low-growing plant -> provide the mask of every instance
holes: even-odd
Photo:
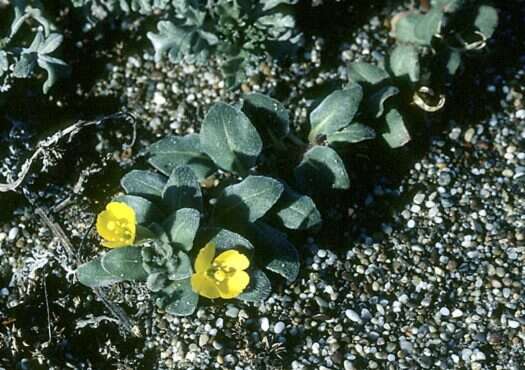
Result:
[[[41,1],[13,0],[10,8],[3,10],[13,10],[13,17],[7,30],[7,34],[0,38],[0,92],[5,92],[11,88],[14,79],[41,78],[37,65],[48,74],[43,85],[43,92],[47,93],[60,76],[65,76],[68,72],[69,68],[64,61],[51,55],[62,43],[63,37],[57,30],[55,25],[46,17]]]
[[[226,84],[230,87],[235,87],[244,81],[246,69],[269,53],[274,59],[293,56],[303,40],[303,36],[296,26],[294,5],[298,0],[265,0],[259,1],[237,0],[172,0],[71,0],[74,6],[88,10],[87,14],[98,14],[99,18],[109,14],[113,15],[135,13],[150,16],[157,21],[157,32],[148,32],[147,36],[155,49],[155,60],[159,61],[166,56],[173,64],[183,60],[195,63],[205,63],[212,54],[219,56]]]
[[[247,301],[263,301],[272,291],[267,271],[278,274],[290,281],[295,280],[299,271],[299,253],[287,236],[287,232],[318,229],[321,224],[321,215],[311,196],[348,188],[350,181],[343,161],[336,151],[344,145],[374,138],[375,131],[353,120],[359,110],[362,94],[361,85],[355,84],[346,89],[335,91],[310,113],[309,145],[297,138],[290,140],[290,115],[281,103],[267,96],[255,93],[246,96],[240,108],[221,103],[214,104],[204,119],[200,133],[183,136],[169,136],[153,144],[149,150],[149,162],[156,170],[134,170],[123,177],[121,184],[127,195],[117,196],[98,217],[97,228],[106,246],[117,248],[77,268],[80,282],[91,287],[103,286],[124,280],[143,280],[156,297],[157,304],[168,312],[179,315],[192,314],[200,295],[210,298],[236,298]],[[290,152],[290,171],[268,166],[274,152]],[[223,253],[215,257],[215,250]]]
[[[384,127],[386,121],[386,127],[382,136],[390,147],[395,148],[405,145],[411,138],[402,113],[407,108],[405,96],[409,96],[409,103],[417,106],[427,112],[437,112],[445,106],[446,96],[442,92],[445,86],[460,69],[462,59],[473,53],[478,52],[485,47],[488,40],[493,34],[498,22],[498,15],[496,9],[489,5],[475,1],[463,0],[432,0],[430,9],[425,13],[415,10],[398,14],[392,19],[392,35],[396,40],[397,44],[389,54],[383,67],[363,62],[356,62],[349,65],[348,72],[349,81],[363,84],[367,111],[366,122],[375,127]]]

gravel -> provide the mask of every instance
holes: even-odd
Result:
[[[10,368],[89,368],[89,363],[125,368],[192,369],[418,369],[522,369],[525,362],[525,306],[523,295],[525,280],[525,117],[522,87],[525,83],[525,55],[519,68],[499,73],[490,72],[486,88],[493,101],[475,107],[482,112],[475,120],[467,116],[444,120],[442,130],[428,129],[424,150],[416,143],[395,153],[410,158],[409,162],[394,159],[403,176],[397,176],[387,158],[364,163],[373,184],[356,185],[351,195],[334,205],[325,219],[328,229],[333,224],[337,235],[311,235],[299,245],[303,261],[299,278],[292,285],[273,278],[274,292],[267,302],[256,305],[237,302],[204,302],[193,317],[177,318],[154,309],[143,286],[123,283],[108,290],[108,298],[126,309],[142,335],[137,338],[124,337],[108,310],[86,289],[74,284],[69,274],[73,261],[63,261],[64,250],[38,222],[29,206],[18,206],[11,221],[0,226],[0,334],[0,365],[4,359]],[[98,82],[93,91],[120,94],[121,102],[148,124],[139,135],[143,146],[166,132],[192,132],[205,111],[215,100],[236,101],[239,94],[223,89],[214,61],[205,67],[183,65],[154,65],[150,55],[134,56],[111,69],[110,78]],[[310,86],[345,74],[340,70],[318,69],[324,43],[319,39],[302,62],[283,69],[269,64],[263,77],[255,71],[243,91],[270,91],[281,81],[293,81],[288,102],[297,126],[304,124],[311,101],[301,98]],[[374,19],[357,31],[356,42],[345,46],[340,54],[340,62],[363,58],[379,62],[387,35],[381,33],[383,19]],[[88,227],[94,205],[84,198],[59,216],[77,246]],[[49,345],[46,297],[50,306],[51,349]],[[82,328],[66,326],[80,321],[86,325]]]

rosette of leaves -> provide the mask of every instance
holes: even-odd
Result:
[[[237,181],[223,188],[208,190],[215,192],[213,205],[209,208],[210,223],[237,232],[252,242],[255,248],[256,264],[281,275],[291,281],[296,278],[299,268],[298,252],[282,230],[304,230],[319,227],[322,218],[314,202],[310,197],[295,190],[285,181],[277,177],[257,174],[257,166],[262,160],[263,145],[272,137],[280,137],[289,133],[289,122],[288,113],[280,103],[266,96],[258,94],[248,97],[245,101],[242,110],[223,103],[217,103],[209,111],[202,124],[200,133],[183,136],[169,136],[153,144],[149,151],[149,163],[163,174],[168,174],[179,166],[189,166],[202,182],[219,170],[231,173]],[[260,125],[264,120],[266,127]]]
[[[216,53],[222,58],[222,67],[227,85],[233,87],[241,83],[245,76],[244,72],[247,65],[261,57],[268,52],[275,58],[292,55],[302,43],[303,35],[296,30],[293,4],[298,0],[269,0],[259,1],[237,0],[217,0],[211,1],[179,0],[174,3],[174,17],[158,22],[158,33],[151,32],[147,35],[154,47],[156,61],[166,54],[173,63],[183,60],[203,63],[211,53]]]
[[[482,49],[486,46],[487,40],[491,38],[498,24],[498,14],[496,9],[485,2],[470,0],[432,0],[430,9],[424,13],[417,10],[401,13],[394,17],[392,23],[392,35],[397,39],[397,45],[389,55],[387,68],[392,76],[399,79],[404,79],[409,83],[415,86],[414,103],[424,110],[432,112],[440,109],[444,103],[444,96],[436,97],[432,90],[440,89],[434,86],[444,83],[457,73],[461,66],[461,62],[466,56]],[[426,88],[419,89],[420,85]]]
[[[189,165],[178,165],[171,170],[169,176],[152,171],[132,171],[123,177],[121,183],[127,194],[114,199],[129,205],[134,209],[139,227],[136,246],[117,248],[80,266],[76,271],[81,284],[94,288],[106,286],[123,281],[145,281],[155,298],[156,304],[167,312],[176,315],[188,315],[194,312],[199,296],[191,289],[192,262],[198,250],[210,242],[220,251],[234,248],[242,251],[251,261],[249,287],[237,298],[246,301],[260,301],[266,299],[271,291],[271,283],[262,268],[281,274],[291,281],[297,276],[299,266],[297,252],[284,234],[259,220],[277,203],[284,191],[284,186],[277,180],[260,176],[250,176],[238,184],[225,188],[213,207],[204,210],[203,195],[196,172],[192,168],[194,164],[190,160]],[[297,221],[298,217],[295,213],[303,211],[301,198],[291,209],[282,204],[278,210],[287,223]],[[265,251],[256,255],[254,245],[241,232],[257,239],[257,245]],[[170,150],[172,144],[164,142],[156,144]],[[306,225],[290,225],[298,228]],[[203,222],[203,217],[212,214]]]
[[[63,36],[56,32],[56,27],[45,16],[39,2],[16,0],[11,4],[14,16],[8,31],[8,35],[0,39],[0,91],[6,91],[15,78],[30,78],[38,75],[37,67],[41,68],[48,74],[43,86],[43,91],[45,95],[55,83],[60,76],[64,76],[69,72],[69,68],[63,60],[57,58],[52,55],[63,42]],[[27,37],[34,33],[32,41]]]
[[[414,104],[427,112],[435,112],[443,108],[446,96],[434,92],[442,89],[441,84],[447,81],[447,77],[453,76],[460,67],[462,56],[485,45],[486,40],[492,36],[497,25],[497,12],[493,7],[475,2],[459,0],[433,0],[430,9],[425,13],[415,11],[402,13],[395,16],[393,22],[393,33],[398,43],[388,56],[386,66],[382,67],[363,62],[352,63],[347,70],[350,82],[362,84],[364,90],[363,119],[370,123],[375,127],[383,127],[382,137],[391,148],[398,148],[409,142],[411,138],[402,113],[405,100],[402,95],[408,95]],[[478,37],[478,41],[473,41],[469,44],[466,40],[468,35]]]

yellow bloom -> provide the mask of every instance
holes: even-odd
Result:
[[[240,295],[249,284],[250,278],[248,274],[244,270],[249,267],[250,262],[246,256],[235,250],[228,250],[222,253],[214,259],[215,255],[215,245],[208,243],[205,247],[200,250],[195,262],[195,274],[192,275],[191,280],[192,289],[197,293],[205,297],[213,299],[220,297],[226,299],[234,298]]]
[[[97,216],[96,228],[99,234],[103,239],[102,244],[106,247],[113,248],[129,246],[134,243],[136,235],[136,216],[134,210],[126,204],[121,202],[110,202],[102,212]]]

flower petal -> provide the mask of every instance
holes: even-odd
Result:
[[[249,259],[243,254],[237,251],[232,249],[233,250],[228,250],[220,254],[214,261],[215,262],[220,265],[227,268],[231,268],[238,271],[247,269],[249,267],[250,263]]]
[[[136,224],[136,216],[133,208],[122,202],[111,202],[106,206],[106,210],[112,214],[116,219],[124,219],[130,224]]]
[[[220,296],[219,290],[214,280],[210,278],[204,273],[197,273],[192,275],[191,282],[192,290],[202,296],[212,299],[219,298]]]
[[[202,273],[206,271],[211,265],[215,254],[215,245],[209,242],[205,247],[200,250],[195,261],[194,266],[196,273]]]
[[[105,247],[113,248],[133,245],[136,237],[136,218],[135,211],[125,203],[119,202],[111,202],[105,207],[107,208],[97,216],[96,228],[100,236],[104,239],[102,243]]]
[[[103,238],[107,240],[112,240],[116,238],[116,237],[113,231],[108,229],[107,225],[111,220],[112,219],[111,214],[107,211],[102,211],[102,212],[98,214],[97,218],[96,227],[98,234]]]
[[[240,295],[248,285],[250,281],[249,275],[244,271],[236,271],[233,275],[218,285],[218,289],[220,294],[220,297],[226,299],[234,298]]]
[[[116,248],[129,246],[133,243],[126,242],[112,241],[106,240],[102,240],[101,244],[105,247],[112,248]]]

